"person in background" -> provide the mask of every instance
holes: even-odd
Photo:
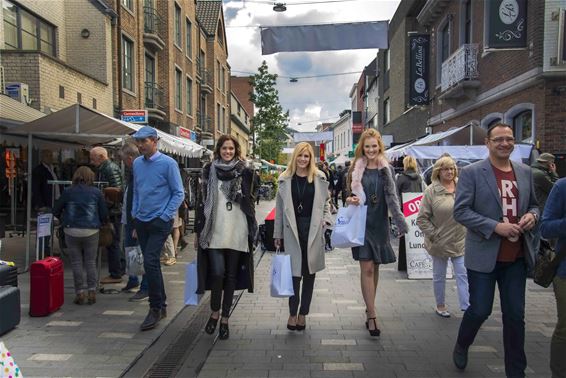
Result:
[[[566,257],[562,256],[566,252],[566,179],[564,178],[557,181],[550,193],[545,206],[540,229],[543,238],[557,238],[556,251],[562,258],[553,281],[553,287],[556,299],[557,313],[557,321],[554,332],[552,336],[550,348],[550,367],[553,378],[566,378]]]
[[[102,194],[98,188],[92,187],[95,175],[90,168],[83,166],[77,169],[73,175],[71,187],[65,190],[61,196],[56,202],[52,213],[59,219],[64,230],[67,247],[71,260],[76,295],[73,303],[81,305],[87,302],[90,306],[96,302],[97,273],[96,260],[98,249],[99,230],[102,224],[107,221],[108,211]],[[86,270],[86,286],[83,278],[83,269]]]
[[[55,201],[59,198],[63,188],[59,185],[52,185],[47,182],[51,180],[58,180],[58,179],[53,166],[53,153],[49,150],[41,150],[40,155],[40,164],[33,169],[31,178],[32,182],[32,205],[34,210],[39,213],[49,212]],[[44,239],[44,252],[47,256],[51,254],[51,237],[47,235]]]
[[[465,265],[467,270],[470,298],[470,305],[464,314],[453,353],[453,363],[458,369],[465,370],[468,360],[468,351],[482,325],[491,313],[497,283],[501,300],[505,370],[508,377],[524,377],[527,361],[524,347],[525,337],[525,297],[527,270],[534,267],[535,248],[532,230],[538,221],[539,209],[532,181],[532,172],[528,166],[509,160],[515,144],[512,126],[499,122],[488,129],[485,141],[489,153],[488,158],[470,165],[462,169],[456,190],[453,219],[467,228],[465,243]]]
[[[133,163],[140,154],[137,146],[132,143],[125,143],[121,149],[121,157],[126,169],[126,185],[124,193],[121,222],[124,226],[124,248],[133,247],[139,245],[137,238],[134,238],[134,220],[132,216],[133,192],[134,187],[133,168]],[[122,291],[129,291],[139,286],[139,290],[128,300],[133,302],[148,299],[148,287],[146,278],[142,275],[141,285],[137,276],[129,276],[128,282]]]
[[[125,272],[125,262],[120,245],[121,227],[121,206],[119,206],[119,201],[108,201],[107,197],[107,206],[109,206],[110,216],[111,221],[114,227],[114,237],[111,245],[107,247],[108,255],[108,263],[109,275],[99,281],[103,284],[114,284],[122,282],[122,277]],[[106,183],[106,187],[115,192],[121,191],[123,185],[120,167],[109,159],[107,150],[102,147],[98,146],[90,149],[90,162],[97,168],[96,181]]]
[[[229,338],[229,317],[237,282],[238,270],[244,261],[249,271],[247,290],[253,291],[253,245],[257,229],[253,193],[253,171],[242,158],[240,145],[235,137],[225,134],[219,137],[215,148],[213,161],[203,167],[201,203],[199,207],[197,231],[199,248],[197,263],[199,287],[196,293],[204,293],[208,276],[212,281],[210,305],[212,312],[205,327],[205,333],[213,334],[220,318],[219,337],[223,341]]]
[[[171,232],[173,224],[173,219],[184,197],[184,191],[179,168],[176,161],[170,157],[158,151],[158,140],[157,131],[149,126],[143,126],[133,135],[139,150],[142,155],[135,159],[133,164],[134,184],[132,210],[136,234],[144,257],[144,269],[148,284],[149,303],[150,309],[140,328],[143,331],[155,328],[159,321],[167,316],[166,307],[166,296],[159,258],[166,238]]]
[[[261,177],[259,171],[260,170],[255,170],[254,173],[254,192],[256,200],[256,205],[259,205],[260,198],[259,193],[261,185]]]
[[[276,215],[274,225],[274,243],[277,249],[284,243],[286,253],[290,254],[293,280],[294,295],[289,298],[289,318],[286,325],[289,330],[304,330],[306,326],[306,317],[309,312],[313,291],[316,273],[325,268],[325,248],[321,238],[324,233],[324,228],[332,224],[329,209],[329,198],[328,183],[324,175],[315,164],[313,147],[308,143],[302,142],[297,144],[290,159],[289,167],[280,175],[278,192],[276,198]]]
[[[405,156],[403,160],[403,171],[398,176],[396,180],[396,184],[401,210],[403,209],[403,202],[402,193],[419,193],[423,192],[425,185],[423,180],[418,172],[417,163],[415,158],[411,156]],[[406,246],[405,237],[401,236],[399,240],[399,252],[398,271],[407,271],[406,254]]]
[[[350,161],[346,161],[344,170],[342,172],[342,181],[341,179],[342,186],[341,191],[342,207],[346,207],[346,200],[348,193],[348,180],[350,167],[351,163]]]
[[[400,234],[405,234],[409,229],[401,211],[392,171],[384,153],[385,149],[379,132],[374,129],[367,129],[362,133],[355,151],[355,159],[349,173],[348,180],[351,195],[346,198],[346,204],[355,206],[368,205],[365,234],[365,242],[363,246],[351,248],[354,260],[359,261],[361,272],[361,289],[366,307],[366,325],[371,336],[380,336],[381,331],[378,327],[375,303],[379,273],[379,265],[395,262],[396,258],[390,241],[389,212]]]
[[[559,178],[556,172],[555,156],[549,153],[542,153],[531,166],[536,196],[540,206],[541,218],[544,214],[544,210],[547,198],[553,186],[558,179]]]
[[[432,258],[433,272],[433,286],[436,302],[436,314],[446,318],[451,317],[445,302],[446,275],[448,259],[452,262],[458,290],[459,307],[463,312],[469,307],[469,297],[467,276],[464,264],[464,244],[466,229],[453,218],[454,201],[458,174],[456,164],[450,157],[444,157],[437,160],[434,166],[432,174],[432,183],[425,191],[417,219],[417,225],[425,235],[425,248]]]
[[[337,170],[335,171],[332,177],[332,182],[333,186],[332,195],[334,203],[335,206],[338,207],[338,199],[339,195],[342,190],[343,186],[342,180],[344,175],[342,166],[338,166]]]

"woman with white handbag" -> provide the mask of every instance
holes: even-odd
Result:
[[[304,330],[306,326],[306,316],[309,312],[313,291],[316,272],[323,270],[325,266],[325,250],[324,227],[331,225],[331,216],[329,210],[329,200],[328,183],[324,174],[317,169],[312,146],[302,141],[295,148],[287,169],[281,175],[279,179],[279,187],[276,199],[276,215],[274,225],[274,241],[276,248],[280,248],[284,241],[285,252],[290,255],[293,280],[294,295],[289,298],[289,318],[287,324],[289,330]]]
[[[391,168],[384,155],[384,146],[379,132],[374,129],[368,129],[362,133],[355,151],[355,158],[348,175],[348,184],[350,196],[346,198],[347,205],[367,205],[367,213],[364,245],[351,248],[354,260],[359,261],[361,270],[361,288],[366,307],[366,326],[371,336],[379,336],[381,332],[377,325],[375,302],[379,272],[379,265],[392,263],[396,261],[395,255],[390,242],[390,231],[388,213],[392,215],[393,223],[397,226],[398,234],[406,234],[408,227],[400,209],[396,187]]]

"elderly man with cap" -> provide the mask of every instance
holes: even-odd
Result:
[[[134,180],[133,201],[131,214],[134,220],[135,230],[144,258],[145,277],[147,277],[150,309],[140,328],[143,331],[154,328],[160,320],[166,316],[166,297],[160,263],[160,253],[166,239],[171,232],[175,215],[184,198],[184,190],[178,164],[174,159],[158,151],[158,140],[157,131],[152,127],[144,126],[133,135],[142,156],[137,157],[133,164]]]
[[[555,160],[555,156],[549,153],[542,153],[531,166],[535,191],[536,196],[540,206],[541,217],[542,216],[546,201],[554,184],[559,178],[556,172]]]

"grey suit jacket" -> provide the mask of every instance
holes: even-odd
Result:
[[[454,210],[454,219],[466,227],[467,231],[465,242],[465,265],[467,269],[487,273],[494,271],[502,237],[494,232],[497,224],[502,221],[503,215],[501,200],[494,172],[489,158],[466,167],[461,171],[457,186]],[[531,169],[524,164],[512,162],[513,168],[519,191],[519,218],[528,212],[539,214],[539,209],[534,190]],[[528,268],[532,269],[534,265],[535,254],[534,247],[534,230],[523,234],[523,249]]]

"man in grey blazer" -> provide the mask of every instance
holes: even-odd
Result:
[[[538,220],[539,210],[534,190],[531,171],[528,166],[509,160],[515,143],[511,126],[501,123],[489,128],[485,142],[489,152],[489,158],[464,168],[460,174],[456,192],[454,211],[454,219],[468,228],[465,243],[465,264],[468,276],[470,299],[470,305],[463,316],[452,360],[458,369],[466,368],[468,350],[482,324],[491,315],[496,283],[499,287],[503,322],[505,368],[507,377],[523,377],[527,363],[524,348],[525,327],[524,323],[525,293],[527,270],[533,268],[535,255],[532,230]]]

